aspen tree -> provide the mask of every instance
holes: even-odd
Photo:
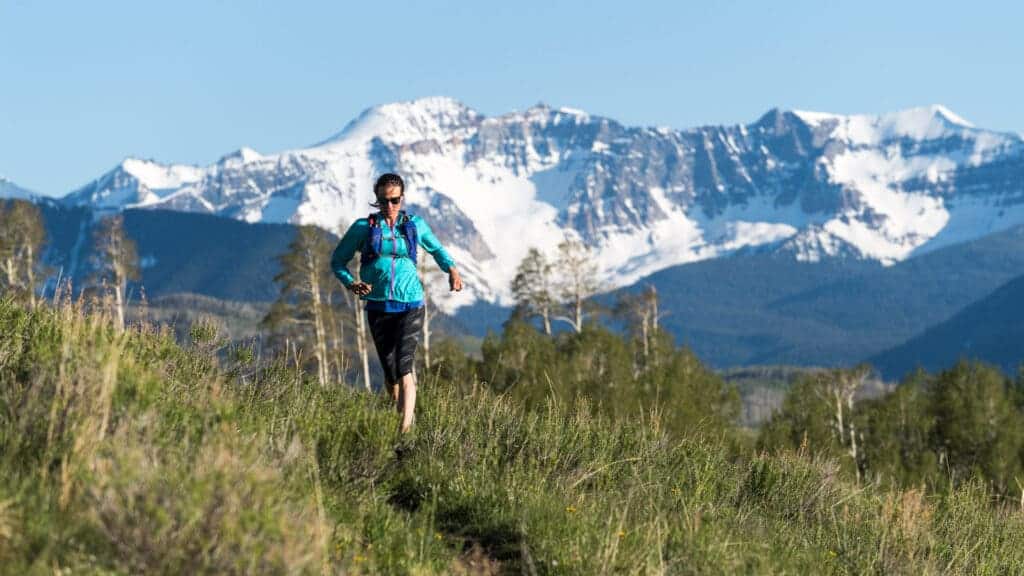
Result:
[[[583,243],[578,240],[567,238],[558,245],[558,258],[552,267],[562,275],[560,285],[563,304],[567,314],[553,318],[569,323],[577,333],[582,332],[585,315],[586,300],[598,291],[597,268],[591,252]]]
[[[135,242],[127,237],[124,226],[124,217],[121,213],[102,218],[94,231],[93,237],[95,250],[93,256],[95,272],[93,280],[94,284],[104,287],[110,292],[106,296],[112,300],[112,308],[118,329],[124,328],[125,320],[126,290],[128,281],[136,281],[140,279],[140,266]]]
[[[41,214],[37,206],[27,201],[18,199],[0,202],[0,276],[0,289],[25,297],[31,307],[35,307],[37,303],[36,293],[37,277],[41,264],[41,251],[46,239],[46,235]]]
[[[323,386],[329,382],[331,357],[329,349],[328,322],[330,317],[327,293],[334,289],[334,283],[329,276],[330,270],[329,262],[332,246],[327,234],[314,226],[300,226],[287,252],[278,258],[282,270],[273,279],[281,285],[281,290],[277,301],[265,320],[272,326],[278,327],[284,324],[305,327],[312,332],[311,347],[312,355],[316,362],[318,382]]]
[[[552,265],[538,249],[530,248],[527,254],[520,263],[511,285],[512,293],[518,307],[531,316],[540,316],[545,334],[551,335],[552,309],[555,303],[552,282]]]

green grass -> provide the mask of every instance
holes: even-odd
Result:
[[[320,388],[297,369],[280,363],[256,366],[244,347],[217,355],[215,333],[193,329],[194,344],[182,348],[170,333],[141,328],[117,333],[102,316],[88,315],[74,305],[30,311],[3,300],[0,315],[0,570],[12,574],[72,573],[97,574],[363,573],[372,574],[524,573],[533,574],[654,573],[706,574],[1021,573],[1024,569],[1024,522],[1020,511],[995,507],[984,489],[973,484],[943,495],[855,486],[840,478],[833,463],[795,454],[777,456],[733,454],[726,439],[668,436],[655,412],[618,423],[595,416],[582,399],[571,405],[551,399],[531,411],[468,380],[422,376],[417,425],[409,439],[396,437],[397,417],[384,398],[339,387]]]

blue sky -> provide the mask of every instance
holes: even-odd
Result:
[[[334,133],[367,106],[433,95],[449,95],[490,116],[542,103],[579,108],[632,125],[659,125],[683,128],[705,124],[750,122],[773,106],[844,113],[879,112],[940,102],[978,126],[1008,131],[1023,131],[1024,4],[1012,2],[736,2],[556,2],[344,2],[280,1],[71,2],[0,0],[0,174],[20,185],[51,195],[62,195],[107,171],[126,156],[204,165],[243,145],[265,153],[309,145]]]

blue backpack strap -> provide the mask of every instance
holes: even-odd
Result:
[[[403,235],[406,240],[407,244],[408,257],[412,260],[414,264],[417,262],[418,232],[415,224],[412,219],[412,215],[408,215],[403,212],[403,221],[400,227]]]
[[[360,260],[361,264],[366,264],[375,260],[380,256],[382,244],[382,231],[376,214],[370,214],[367,218],[369,226],[369,233],[361,251]]]

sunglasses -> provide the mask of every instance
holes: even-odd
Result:
[[[398,205],[402,202],[403,196],[398,196],[396,197],[386,198],[382,198],[380,203],[389,203],[392,205]]]

